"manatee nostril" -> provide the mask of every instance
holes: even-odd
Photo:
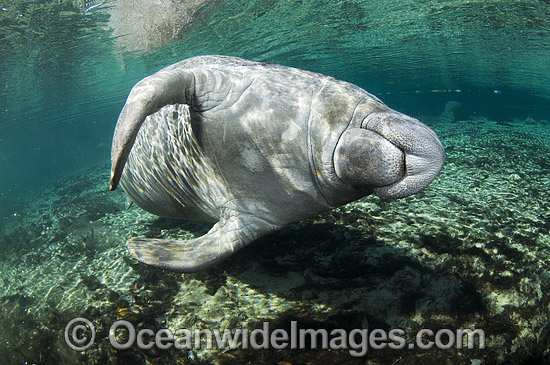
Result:
[[[401,179],[404,175],[405,170],[404,155],[402,151],[386,139],[377,133],[369,130],[355,128],[347,130],[343,133],[335,149],[334,156],[334,161],[335,171],[338,177],[352,186],[363,188],[369,187],[373,188],[386,186],[394,183]]]

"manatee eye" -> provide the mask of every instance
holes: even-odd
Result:
[[[353,128],[345,131],[341,136],[335,148],[333,159],[336,174],[341,179],[352,186],[361,188],[386,186],[395,183],[404,176],[405,171],[404,155],[401,150],[379,134],[369,130],[357,128]]]

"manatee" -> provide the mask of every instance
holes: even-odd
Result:
[[[440,116],[439,117],[439,121],[446,123],[450,123],[455,121],[456,119],[457,113],[461,110],[462,106],[461,102],[456,101],[452,100],[454,101],[448,101],[445,106],[444,110]]]
[[[118,119],[113,138],[110,190],[116,189],[119,183],[130,198],[141,208],[159,216],[215,223],[205,235],[190,240],[177,240],[133,237],[126,242],[130,253],[141,262],[174,271],[191,272],[207,268],[225,259],[244,246],[273,231],[374,193],[386,198],[401,198],[419,192],[435,179],[444,164],[444,150],[436,135],[430,128],[413,118],[391,109],[377,98],[357,86],[325,75],[270,63],[260,63],[227,56],[198,56],[173,64],[138,82],[132,89]]]

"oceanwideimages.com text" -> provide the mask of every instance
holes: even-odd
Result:
[[[247,322],[243,322],[241,328],[231,329],[211,329],[203,328],[171,330],[167,328],[155,331],[146,328],[138,329],[129,321],[119,320],[112,324],[109,331],[109,341],[114,348],[121,350],[130,349],[134,347],[145,350],[155,347],[162,350],[174,348],[180,350],[190,350],[203,348],[234,349],[297,349],[348,350],[350,355],[357,357],[365,356],[369,349],[378,350],[388,348],[396,350],[418,348],[425,351],[434,348],[446,350],[452,348],[485,349],[485,332],[481,329],[460,329],[456,330],[442,329],[435,331],[428,329],[422,329],[417,332],[412,342],[407,342],[404,329],[355,329],[348,331],[341,329],[299,329],[297,321],[291,321],[289,330],[280,328],[272,329],[269,322],[263,322],[261,328],[249,329]],[[65,339],[68,345],[75,350],[82,351],[90,347],[95,339],[95,329],[91,322],[83,318],[75,318],[65,327]]]

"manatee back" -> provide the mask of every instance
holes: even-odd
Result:
[[[217,69],[211,74],[207,67],[196,72],[202,75],[196,79],[213,79],[223,71],[219,84],[211,84],[209,102],[216,100],[215,107],[192,113],[193,125],[200,125],[199,142],[205,153],[215,164],[230,192],[235,210],[259,217],[279,226],[316,215],[330,208],[319,190],[312,164],[312,155],[319,146],[312,146],[310,137],[312,120],[312,100],[335,80],[330,77],[274,64],[235,64]]]

